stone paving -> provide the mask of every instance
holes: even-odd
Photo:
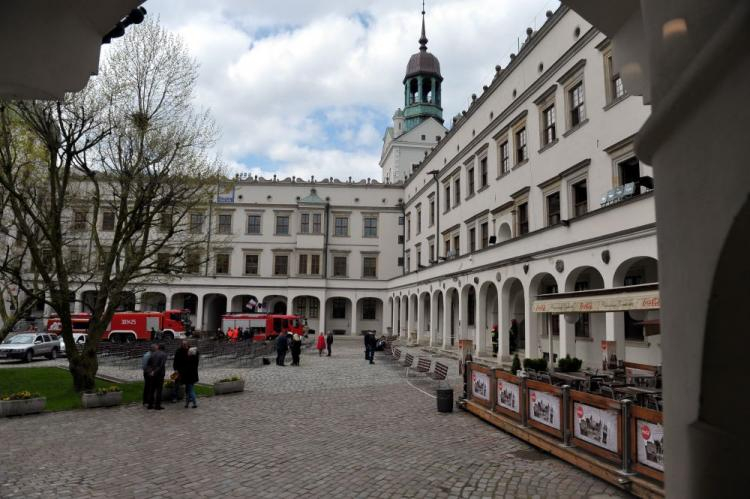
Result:
[[[603,497],[624,495],[621,491],[502,432],[463,411],[437,414],[435,400],[408,385],[402,370],[378,354],[375,366],[366,363],[359,339],[336,339],[333,357],[318,357],[316,352],[304,354],[301,367],[270,366],[238,372],[247,379],[246,393],[199,399],[199,409],[185,409],[180,405],[167,405],[165,411],[147,411],[138,405],[40,415],[0,420],[0,497],[128,497],[141,498],[176,497],[331,497],[336,498],[395,497]],[[435,383],[422,380],[413,384],[434,390]],[[446,361],[455,372],[455,361]]]

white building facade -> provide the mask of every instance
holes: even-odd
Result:
[[[647,336],[643,318],[627,312],[583,313],[573,318],[532,312],[537,295],[610,288],[658,282],[654,206],[650,167],[640,162],[634,152],[633,137],[649,115],[649,108],[625,93],[618,75],[612,73],[608,39],[571,10],[561,6],[536,33],[532,31],[507,68],[498,68],[494,79],[447,131],[442,124],[440,67],[436,57],[427,52],[424,26],[419,51],[409,62],[404,83],[404,109],[396,112],[393,126],[385,132],[382,159],[383,179],[358,181],[240,178],[230,195],[222,196],[205,214],[209,262],[191,275],[136,295],[136,306],[144,310],[189,307],[197,328],[208,332],[220,327],[223,313],[243,312],[250,301],[262,302],[269,311],[304,314],[312,329],[353,335],[372,330],[434,347],[456,348],[460,339],[473,339],[477,354],[507,360],[514,351],[528,358],[554,354],[577,356],[592,366],[601,360],[601,341],[616,341],[618,359],[660,365],[660,335]],[[79,310],[85,309],[86,289],[77,297]],[[492,329],[499,331],[494,347]]]

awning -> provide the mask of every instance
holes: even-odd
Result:
[[[571,313],[606,312],[614,312],[634,310],[658,310],[660,306],[660,300],[658,288],[658,284],[643,285],[556,294],[539,295],[533,305],[532,310],[537,313],[550,313],[554,314]]]

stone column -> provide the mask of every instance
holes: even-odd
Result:
[[[539,358],[538,331],[537,319],[539,314],[534,313],[532,309],[532,302],[535,297],[531,294],[530,289],[528,287],[524,287],[524,311],[525,315],[524,319],[525,331],[525,358]]]
[[[624,312],[605,312],[605,337],[607,341],[616,341],[616,350],[615,350],[618,361],[625,361],[625,345]]]
[[[439,313],[438,300],[432,296],[430,298],[431,302],[430,313],[430,346],[437,346],[439,343],[438,335],[440,330],[439,329]]]
[[[451,327],[451,319],[452,303],[452,299],[448,299],[448,294],[444,292],[444,302],[442,336],[442,348],[447,349],[450,343],[449,338]]]
[[[417,297],[416,325],[417,337],[417,342],[419,345],[423,341],[425,321],[424,320],[424,303],[422,298],[422,294],[418,294]]]
[[[205,331],[205,324],[203,324],[203,312],[204,302],[203,304],[204,299],[203,295],[197,295],[196,310],[196,319],[195,328],[201,331]]]
[[[430,103],[435,104],[437,103],[437,97],[436,80],[433,76],[431,79],[431,96]]]
[[[504,306],[503,293],[502,288],[499,288],[497,293],[498,297],[498,350],[497,357],[499,361],[506,361],[510,359],[509,333],[510,325],[510,320],[509,307]]]
[[[424,101],[423,77],[419,75],[418,80],[418,102],[421,103]]]
[[[409,299],[405,299],[403,296],[399,298],[400,302],[399,319],[399,337],[408,337],[407,312],[407,306],[405,306],[405,302]]]
[[[574,358],[576,353],[575,342],[575,323],[568,323],[565,319],[564,313],[557,316],[559,321],[560,339],[559,343],[560,345],[560,350],[559,354],[561,358],[564,358],[567,354]]]
[[[487,298],[480,296],[480,291],[476,291],[475,296],[475,317],[474,321],[475,325],[475,336],[474,341],[476,353],[480,355],[488,353],[487,342],[487,330],[486,318],[487,310],[485,306]],[[491,353],[491,346],[489,350]]]

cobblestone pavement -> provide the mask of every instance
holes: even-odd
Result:
[[[310,352],[302,357],[302,367],[267,367],[240,372],[247,380],[246,393],[199,400],[199,409],[185,409],[180,405],[167,405],[167,411],[147,411],[138,405],[40,415],[0,420],[0,497],[129,497],[142,498],[173,497],[385,497],[484,497],[619,496],[620,491],[565,463],[540,452],[466,413],[437,414],[435,400],[411,387],[404,377],[404,372],[378,354],[375,365],[366,364],[359,340],[337,339],[331,359]],[[435,387],[424,380],[421,387]]]

